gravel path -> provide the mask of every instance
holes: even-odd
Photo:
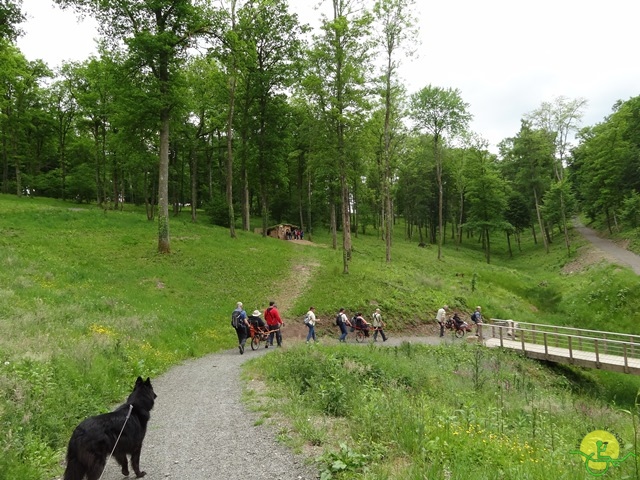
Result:
[[[595,230],[591,229],[580,224],[576,224],[575,228],[579,232],[595,247],[606,254],[610,261],[628,266],[637,274],[640,275],[640,256],[630,251],[620,247],[610,240],[600,237]]]
[[[304,458],[293,454],[289,449],[276,443],[274,428],[264,425],[254,425],[259,415],[248,410],[241,402],[242,384],[240,377],[240,364],[256,355],[268,354],[270,350],[247,352],[242,357],[235,349],[187,362],[172,369],[152,382],[157,395],[141,457],[141,469],[147,473],[146,479],[225,480],[298,480],[317,479],[318,475],[314,468],[306,464]],[[124,479],[116,462],[112,459],[108,464],[102,480],[120,480]]]
[[[255,426],[260,414],[249,411],[242,402],[241,364],[248,359],[273,352],[273,349],[248,350],[242,356],[235,349],[186,362],[151,381],[157,396],[141,455],[141,469],[147,473],[145,479],[228,480],[307,480],[320,478],[318,472],[308,460],[276,442],[274,428],[264,424]],[[392,337],[383,345],[396,346],[404,342],[436,344],[443,341],[436,337]],[[103,475],[102,480],[122,480],[119,465],[111,458]],[[339,342],[333,338],[323,337],[321,341],[328,344]],[[351,337],[348,342],[355,343]]]

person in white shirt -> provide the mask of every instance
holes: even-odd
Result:
[[[346,342],[346,338],[348,333],[347,326],[351,326],[347,316],[344,312],[345,312],[345,308],[340,308],[340,309],[336,317],[336,325],[340,328],[341,334],[339,338],[339,342]]]
[[[444,337],[444,331],[446,320],[446,313],[449,309],[448,305],[445,305],[439,309],[438,310],[436,316],[436,320],[439,325],[440,325],[440,337]]]
[[[317,320],[314,311],[315,309],[312,305],[307,313],[305,323],[309,330],[306,340],[307,344],[312,338],[314,342],[317,342],[315,331],[315,327]]]
[[[377,340],[378,333],[380,333],[384,342],[388,341],[383,329],[385,325],[382,319],[381,314],[380,308],[376,308],[376,309],[372,316],[373,318],[374,335],[373,336],[374,341],[378,341]]]

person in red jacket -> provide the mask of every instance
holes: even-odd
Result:
[[[269,330],[269,338],[265,344],[265,348],[268,348],[269,346],[273,346],[273,341],[275,335],[277,344],[280,348],[282,345],[282,341],[281,326],[284,324],[281,318],[276,305],[274,301],[271,301],[268,308],[264,311],[264,318],[268,326]]]

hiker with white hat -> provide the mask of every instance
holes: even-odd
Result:
[[[256,309],[252,313],[248,318],[248,320],[251,326],[252,326],[256,329],[265,327],[266,325],[265,321],[262,319],[261,315],[262,315],[260,311]]]

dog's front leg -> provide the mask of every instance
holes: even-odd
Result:
[[[141,478],[145,476],[147,472],[143,471],[140,471],[139,465],[140,459],[141,449],[137,449],[132,453],[131,458],[131,466],[136,475],[136,478]]]

